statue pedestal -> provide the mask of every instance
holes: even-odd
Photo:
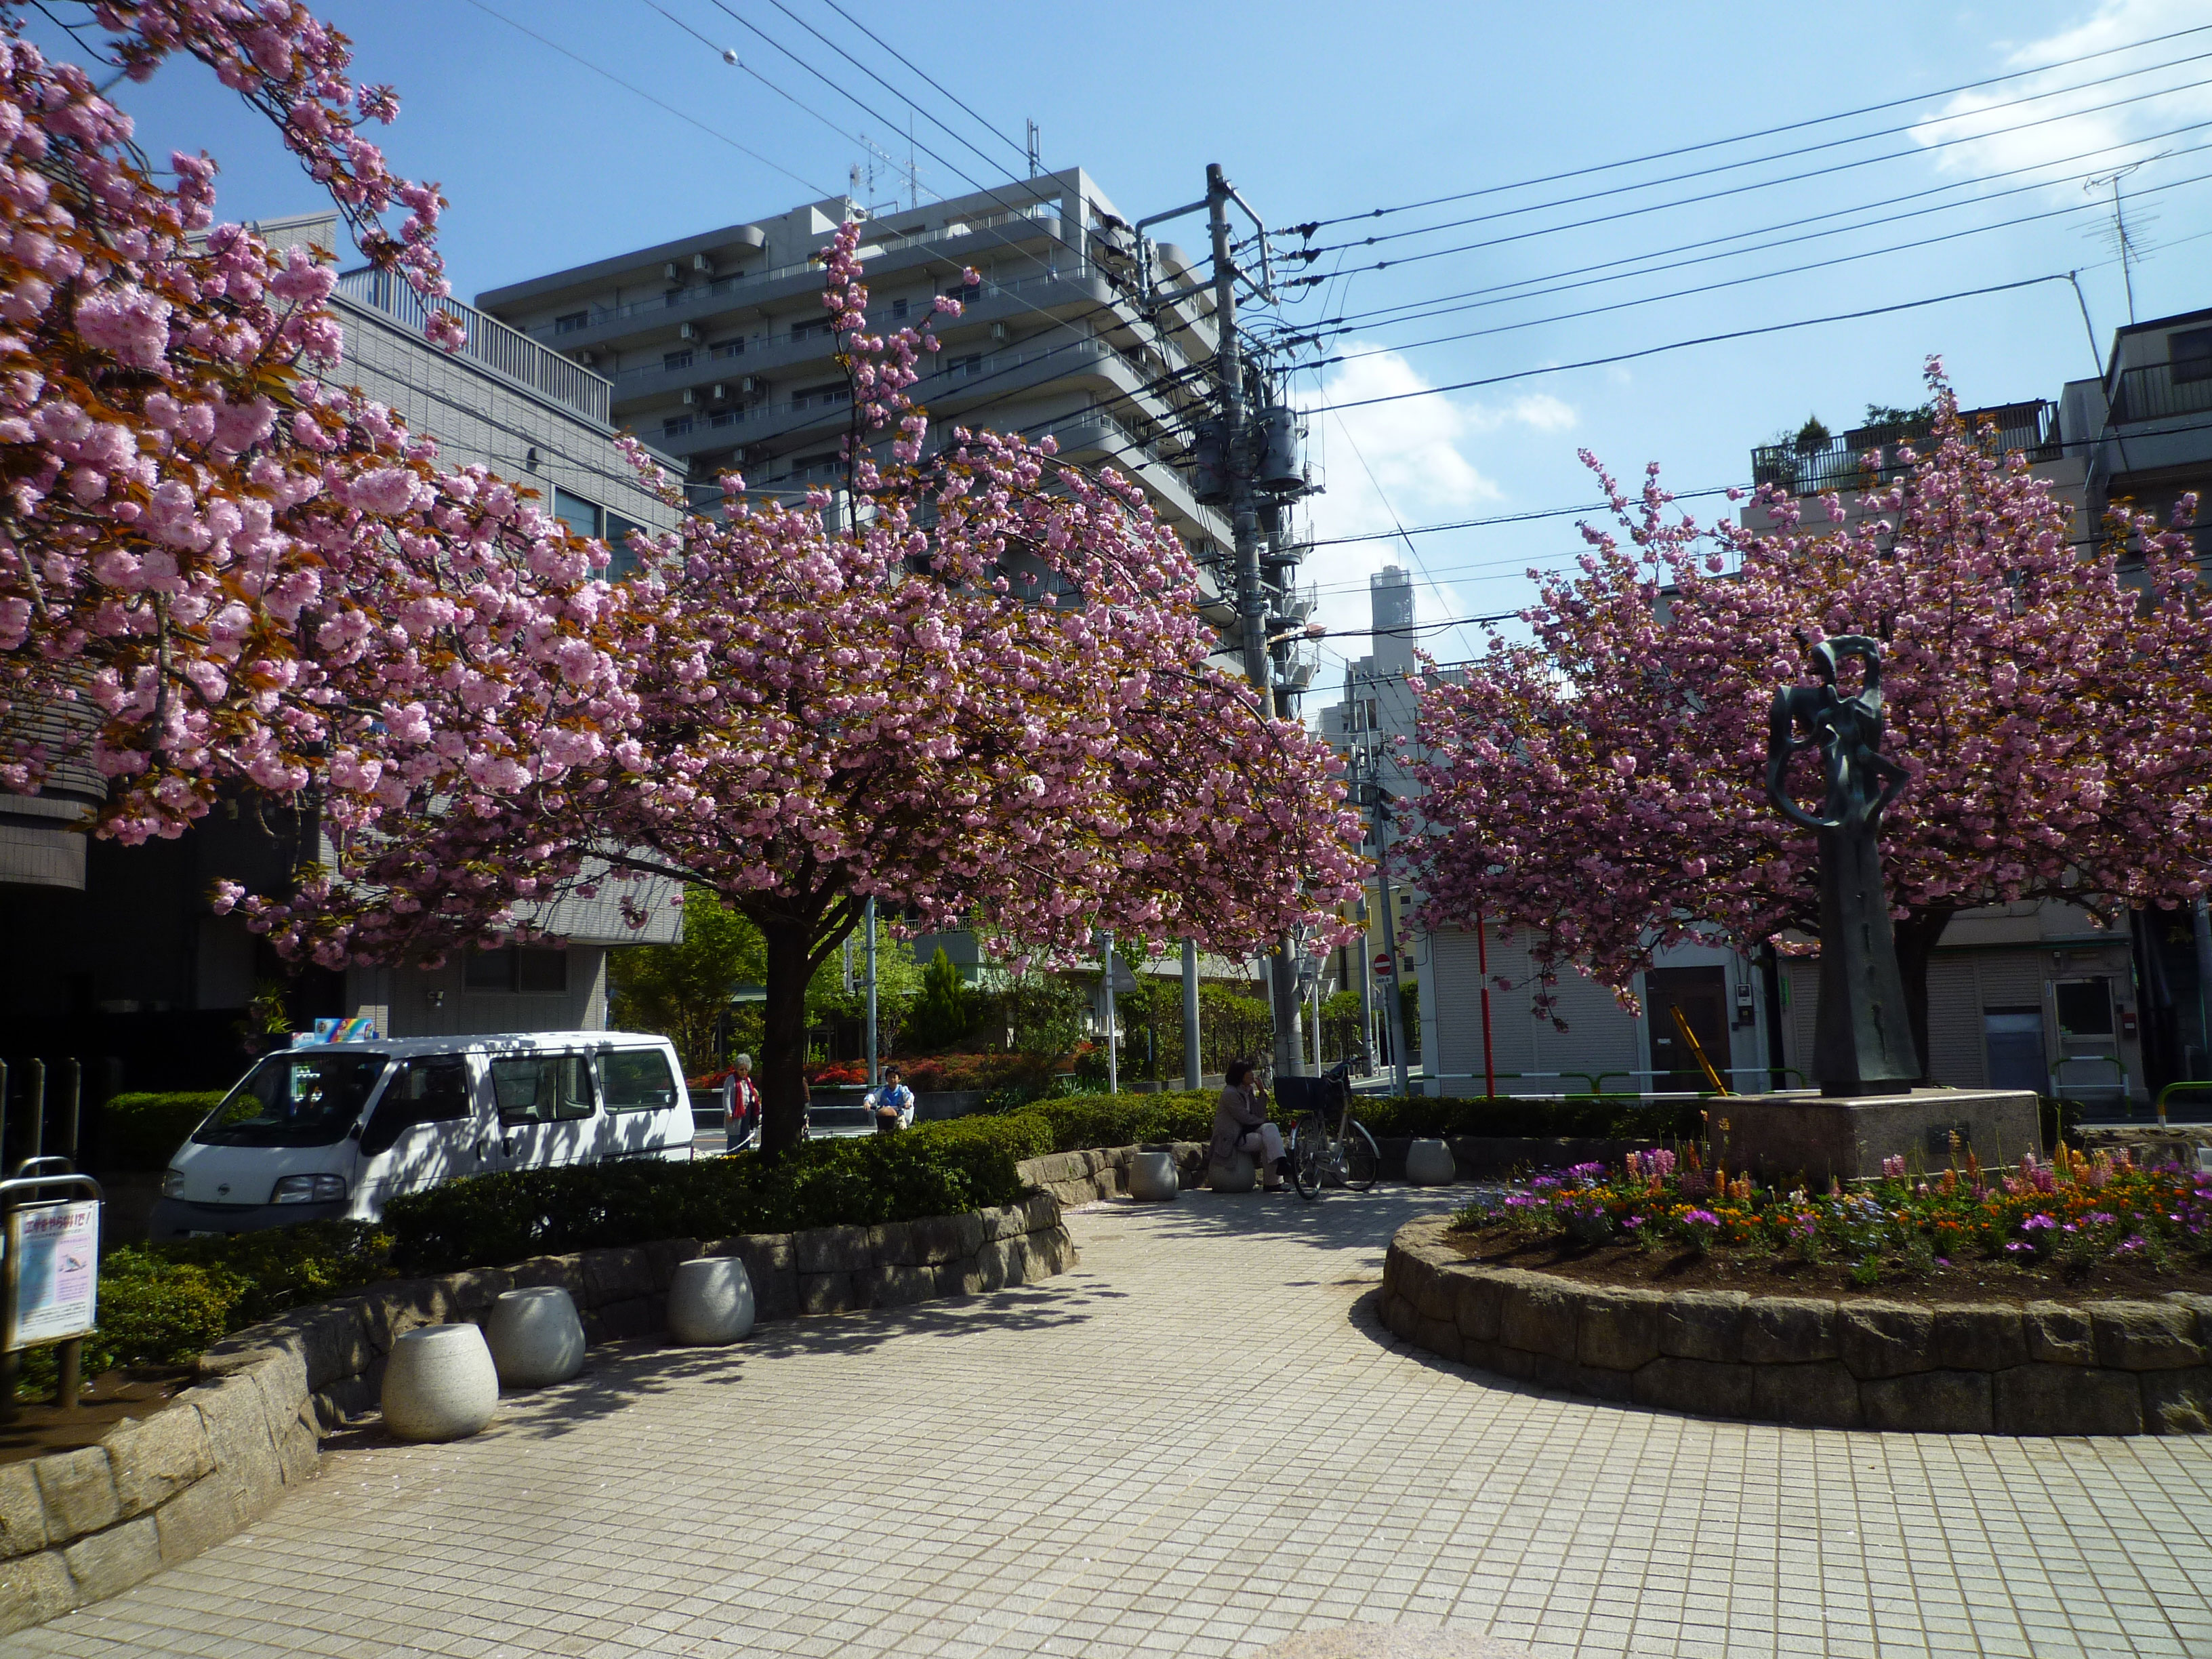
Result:
[[[1932,1173],[1948,1165],[1950,1132],[1959,1133],[1960,1165],[1970,1148],[1986,1167],[2016,1164],[2024,1151],[2041,1154],[2037,1096],[2027,1091],[1917,1089],[1906,1093],[1843,1097],[1795,1093],[1717,1097],[1708,1102],[1710,1142],[1728,1170],[1784,1178],[1802,1172],[1814,1184],[1824,1186],[1832,1176],[1844,1180],[1881,1176],[1883,1158],[1903,1154],[1911,1170]]]

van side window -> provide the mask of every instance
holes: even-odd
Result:
[[[404,1060],[392,1076],[362,1139],[363,1155],[373,1155],[389,1150],[406,1130],[419,1124],[466,1120],[472,1115],[466,1060],[461,1057],[447,1055]]]
[[[600,1056],[600,1073],[609,1111],[665,1109],[678,1100],[677,1083],[664,1050],[656,1049],[603,1050]]]
[[[506,1127],[588,1118],[597,1110],[586,1061],[583,1056],[571,1054],[500,1060],[490,1062],[489,1071],[501,1124]]]

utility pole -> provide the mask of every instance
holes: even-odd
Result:
[[[878,1054],[878,951],[876,901],[872,895],[865,902],[865,966],[866,1000],[866,1042],[868,1086],[872,1091],[879,1085]]]
[[[1118,1073],[1115,975],[1115,962],[1112,933],[1103,933],[1103,1000],[1109,1089],[1109,1094],[1118,1094]]]
[[[1182,1013],[1185,1061],[1184,1074],[1186,1090],[1195,1091],[1202,1087],[1203,1071],[1200,1048],[1200,1005],[1196,944],[1187,937],[1182,942]]]
[[[1207,165],[1207,206],[1212,246],[1222,455],[1231,489],[1230,511],[1233,532],[1243,659],[1248,682],[1258,691],[1262,715],[1277,714],[1267,629],[1268,592],[1261,567],[1259,515],[1254,491],[1242,357],[1236,322],[1236,276],[1227,209],[1235,194],[1219,163]],[[1281,940],[1267,959],[1276,1076],[1304,1076],[1298,989],[1288,939]]]
[[[1373,820],[1377,848],[1377,873],[1382,911],[1383,944],[1389,962],[1390,987],[1389,1005],[1385,1016],[1391,1041],[1396,1094],[1402,1098],[1409,1093],[1409,1085],[1401,963],[1395,924],[1395,908],[1388,870],[1388,836],[1390,819],[1389,796],[1379,781],[1370,784]]]

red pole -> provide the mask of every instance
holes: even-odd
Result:
[[[1481,976],[1480,994],[1486,1095],[1494,1098],[1496,1094],[1492,1032],[1490,989],[1487,981],[1486,944],[1482,915],[1477,913],[1479,970]]]

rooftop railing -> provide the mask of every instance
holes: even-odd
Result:
[[[2212,410],[2212,358],[2198,357],[2121,371],[2112,402],[2112,420],[2116,425]]]
[[[436,301],[437,309],[459,319],[467,334],[459,356],[522,386],[558,401],[603,426],[611,423],[611,382],[491,316],[450,297]],[[400,274],[371,266],[340,274],[337,292],[357,303],[380,312],[418,334],[428,325],[430,305]]]
[[[1905,471],[1903,451],[1923,452],[1932,431],[1931,421],[1919,421],[1864,427],[1816,444],[1785,443],[1756,447],[1751,453],[1754,483],[1778,485],[1800,496],[1871,488]],[[2060,451],[2057,404],[2045,400],[1961,412],[1961,420],[2001,454],[2022,450],[2031,462],[2056,459]],[[1870,465],[1868,457],[1878,450],[1878,460]]]

